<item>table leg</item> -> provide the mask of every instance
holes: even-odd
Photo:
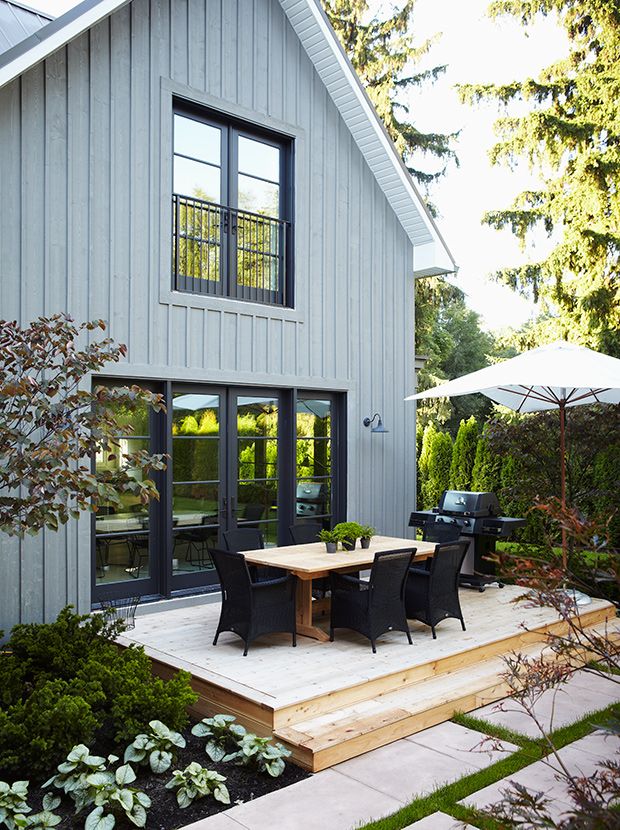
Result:
[[[300,635],[310,637],[323,642],[329,641],[329,637],[327,633],[313,624],[312,580],[297,579],[297,633]]]

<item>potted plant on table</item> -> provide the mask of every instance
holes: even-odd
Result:
[[[354,550],[357,539],[361,537],[362,526],[356,522],[344,522],[336,524],[334,531],[339,534],[339,538],[342,543],[344,550]]]
[[[334,530],[330,530],[324,529],[319,532],[318,539],[326,544],[326,549],[328,553],[335,553],[337,550],[337,546],[341,536]]]
[[[371,541],[376,532],[375,528],[371,526],[361,526],[360,538],[361,544],[362,549],[369,549]]]

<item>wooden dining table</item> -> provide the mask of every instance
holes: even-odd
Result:
[[[272,567],[283,569],[297,576],[297,634],[328,642],[329,637],[325,630],[314,624],[313,613],[326,610],[326,601],[313,601],[312,590],[312,581],[329,575],[332,570],[344,573],[365,569],[372,565],[376,553],[392,550],[416,549],[415,562],[432,558],[437,544],[417,540],[380,536],[374,536],[368,549],[357,547],[351,551],[338,551],[334,553],[326,553],[325,543],[319,542],[299,545],[281,546],[243,552],[248,564]]]

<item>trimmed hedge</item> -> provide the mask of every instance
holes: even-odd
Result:
[[[450,470],[450,488],[455,490],[468,491],[472,489],[472,476],[479,436],[479,429],[476,419],[472,416],[466,420],[461,420],[455,441],[452,456]]]

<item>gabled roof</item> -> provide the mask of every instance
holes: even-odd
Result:
[[[350,63],[318,0],[279,0],[286,15],[354,138],[377,181],[414,246],[414,275],[425,276],[456,271],[456,266],[450,253],[400,157]],[[132,0],[85,0],[70,11],[45,25],[0,56],[0,88],[127,3]]]
[[[53,17],[30,8],[21,3],[14,0],[0,0],[0,55],[48,23]]]

